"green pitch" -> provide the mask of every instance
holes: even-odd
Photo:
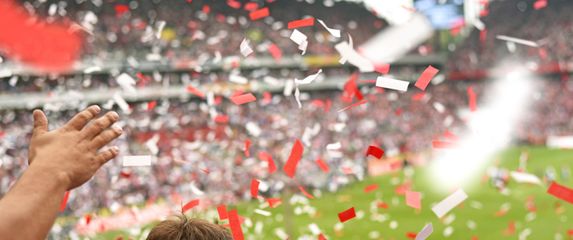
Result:
[[[294,215],[296,208],[304,208],[303,204],[289,205],[286,200],[276,209],[264,209],[271,212],[272,216],[264,216],[253,213],[259,206],[258,202],[249,202],[238,205],[239,215],[249,217],[253,224],[249,227],[243,224],[246,239],[279,239],[275,233],[277,228],[294,235],[289,239],[297,239],[303,235],[312,236],[308,225],[314,222],[329,239],[407,239],[407,232],[417,233],[428,223],[432,223],[435,231],[428,239],[518,239],[519,235],[529,233],[528,239],[572,239],[567,234],[567,230],[573,230],[573,205],[558,199],[546,193],[547,183],[542,186],[521,184],[510,181],[508,194],[502,194],[487,181],[481,181],[472,189],[466,191],[469,197],[464,203],[451,211],[443,219],[438,219],[431,210],[432,205],[448,195],[432,192],[426,177],[425,168],[414,169],[412,190],[422,192],[422,207],[421,211],[406,206],[404,196],[397,195],[395,191],[396,185],[404,180],[404,172],[391,175],[367,179],[350,185],[335,193],[323,192],[321,196],[309,201],[308,205],[316,210],[313,214]],[[573,150],[552,150],[539,147],[517,148],[508,149],[496,156],[501,166],[513,171],[518,167],[520,151],[527,149],[529,153],[528,171],[542,178],[546,169],[551,166],[557,171],[557,182],[570,188],[573,187],[573,180],[562,178],[561,168],[573,169]],[[342,228],[335,232],[335,225],[339,222],[336,214],[354,206],[359,216],[343,224]],[[97,236],[96,239],[115,239],[119,236],[129,239],[127,232],[110,232]],[[537,210],[533,213],[528,212],[526,204],[528,198],[533,198]],[[188,214],[214,220],[216,215],[214,211],[209,213],[192,213]],[[379,188],[375,192],[364,193],[364,188],[371,184],[378,184]],[[261,222],[262,228],[261,234],[255,234],[256,222]],[[381,201],[385,202],[389,208],[378,208],[375,203]],[[452,231],[449,237],[444,236],[444,231]],[[130,236],[135,240],[141,236]],[[317,239],[316,235],[307,239]],[[152,227],[146,225],[144,229]]]

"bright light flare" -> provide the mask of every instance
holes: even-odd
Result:
[[[531,102],[533,89],[535,89],[534,82],[530,74],[523,71],[515,71],[503,78],[495,81],[482,96],[486,98],[484,104],[478,106],[477,111],[468,116],[468,132],[451,148],[435,151],[434,160],[430,163],[431,181],[437,190],[448,192],[459,187],[467,188],[472,185],[482,173],[492,159],[493,155],[507,146],[511,141],[514,128]]]

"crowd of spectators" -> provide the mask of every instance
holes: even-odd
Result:
[[[541,68],[547,68],[551,72],[566,71],[562,65],[573,60],[573,49],[569,41],[573,36],[573,17],[570,13],[573,9],[573,4],[566,0],[557,0],[548,2],[546,7],[538,9],[534,8],[536,1],[491,1],[488,7],[482,11],[484,16],[480,20],[486,25],[483,31],[474,27],[469,36],[460,44],[456,48],[449,58],[448,67],[450,71],[466,72],[470,71],[487,70],[505,61],[511,61],[523,63],[532,63]],[[540,46],[534,47],[510,43],[506,44],[503,40],[497,39],[498,35],[503,35],[535,42]],[[561,68],[552,66],[557,66],[561,64]]]

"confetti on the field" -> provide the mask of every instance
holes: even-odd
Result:
[[[528,173],[512,171],[509,175],[513,178],[512,179],[519,183],[525,183],[541,185],[542,183],[540,179],[536,176],[532,174]]]
[[[317,157],[316,162],[319,167],[323,172],[328,173],[330,169],[327,163],[323,160],[319,158],[318,159]]]
[[[430,224],[425,225],[423,229],[417,234],[415,240],[424,240],[428,238],[432,233],[433,231],[433,227],[432,223],[428,223]]]
[[[247,93],[241,95],[233,96],[230,98],[232,102],[236,105],[240,105],[256,101],[256,97],[251,93]]]
[[[406,202],[407,206],[418,209],[421,209],[421,194],[420,192],[406,191],[405,198],[406,196]]]
[[[258,198],[259,187],[260,181],[256,179],[252,179],[251,182],[250,189],[251,197],[254,198]]]
[[[252,21],[255,21],[266,17],[269,16],[270,13],[268,8],[266,7],[264,8],[263,8],[253,11],[249,13],[249,16]]]
[[[298,164],[302,157],[303,151],[304,151],[303,146],[300,140],[296,139],[296,140],[293,146],[288,159],[283,169],[287,176],[291,178],[293,178],[296,172],[296,169]]]
[[[66,208],[70,193],[70,191],[66,191],[62,200],[60,204],[60,212],[64,212],[65,208]]]
[[[573,204],[573,189],[568,188],[553,181],[547,191],[550,194],[558,198]]]
[[[315,22],[315,18],[311,17],[309,18],[307,18],[298,20],[290,21],[288,24],[288,29],[293,29],[305,27],[314,26]]]
[[[148,155],[135,155],[133,156],[124,156],[123,159],[123,166],[126,167],[130,167],[147,166],[151,166],[151,162],[152,156]]]
[[[275,208],[279,206],[282,202],[283,201],[279,198],[270,198],[266,199],[266,200],[271,208]]]
[[[460,204],[468,198],[467,194],[461,189],[459,189],[444,199],[433,207],[432,206],[432,211],[440,218],[442,217],[455,207]]]
[[[329,28],[323,20],[317,19],[318,22],[333,36],[337,38],[340,38],[341,36],[341,31],[337,29]]]
[[[372,184],[370,185],[369,185],[364,188],[364,192],[367,193],[369,193],[375,191],[379,188],[378,184]]]
[[[366,155],[367,156],[372,156],[378,159],[382,158],[382,157],[384,154],[384,150],[376,146],[372,145],[370,145],[367,150]]]
[[[310,193],[309,194],[303,186],[299,185],[298,188],[304,196],[310,199],[314,199],[314,195],[313,197]]]
[[[409,83],[408,81],[399,80],[385,77],[379,76],[376,81],[376,86],[379,87],[383,88],[396,90],[404,92],[407,91]]]
[[[184,213],[193,208],[199,205],[200,201],[199,199],[195,199],[190,201],[189,202],[182,206],[182,213]]]
[[[439,70],[430,65],[430,66],[427,67],[418,79],[416,83],[415,84],[416,87],[424,91],[430,82],[436,75],[439,71]]]
[[[343,223],[356,217],[356,215],[355,208],[353,207],[350,208],[344,211],[339,213],[338,216],[340,222]]]
[[[233,240],[243,240],[244,238],[243,232],[241,226],[240,221],[237,210],[235,208],[228,213],[229,223],[231,230],[233,238]]]
[[[258,155],[259,159],[267,162],[268,170],[270,174],[274,173],[277,169],[277,168],[272,157],[269,153],[263,151],[258,153],[260,154]]]
[[[539,46],[536,42],[528,40],[521,39],[519,38],[511,37],[503,35],[500,35],[496,36],[497,39],[518,44],[524,45],[532,47],[539,47]]]
[[[247,57],[253,53],[254,52],[250,45],[250,44],[249,40],[245,39],[244,38],[240,45],[240,50],[241,54],[245,57]]]
[[[36,68],[43,71],[54,72],[62,72],[70,69],[75,61],[79,56],[82,46],[82,40],[79,34],[68,25],[45,21],[40,19],[36,16],[29,15],[25,8],[18,6],[16,1],[0,1],[0,43],[0,48],[5,56],[11,57]]]
[[[268,211],[263,210],[259,209],[255,209],[254,212],[260,215],[265,216],[271,216],[271,213]]]

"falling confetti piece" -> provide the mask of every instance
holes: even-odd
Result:
[[[266,17],[269,16],[269,9],[265,7],[266,8],[264,8],[250,12],[249,16],[252,21],[255,21]]]
[[[409,83],[408,81],[399,80],[379,76],[376,81],[376,86],[379,87],[389,89],[396,90],[404,92],[407,91]]]
[[[432,206],[432,211],[440,218],[442,217],[455,207],[460,204],[468,198],[467,194],[461,189],[459,189],[433,207]]]
[[[407,206],[418,209],[421,209],[421,194],[420,192],[406,191],[406,195],[405,193],[406,198],[406,202]]]
[[[558,198],[573,204],[573,189],[570,189],[555,182],[552,182],[550,186],[547,191],[550,194]]]
[[[293,178],[296,172],[296,168],[298,164],[302,157],[303,151],[304,151],[303,146],[300,140],[296,139],[296,140],[292,148],[291,152],[287,161],[283,169],[287,176],[291,178]]]
[[[134,156],[124,156],[123,159],[122,164],[123,162],[123,167],[130,167],[147,166],[151,166],[151,158],[153,158],[149,155],[138,155]]]
[[[250,93],[249,93],[241,95],[233,96],[230,98],[232,102],[236,105],[240,105],[256,101],[256,97],[252,94]]]
[[[251,197],[254,198],[258,198],[259,187],[260,181],[256,179],[252,179],[251,182],[250,189]]]
[[[229,222],[232,234],[234,240],[243,240],[244,238],[243,232],[241,227],[239,217],[236,209],[232,210],[231,210],[228,215],[229,219]]]
[[[182,208],[182,213],[184,213],[193,208],[199,205],[200,201],[199,199],[196,199],[192,200],[185,204]]]
[[[366,156],[372,156],[378,159],[382,158],[382,157],[384,154],[384,150],[376,146],[372,145],[368,147],[366,154]]]
[[[430,66],[427,67],[418,79],[416,83],[415,84],[416,87],[424,91],[432,79],[433,78],[434,78],[439,71],[439,70],[430,65]]]
[[[63,212],[65,209],[67,204],[68,198],[69,200],[70,191],[66,191],[60,205],[60,212]]]
[[[432,233],[433,231],[433,227],[432,223],[428,223],[430,224],[425,225],[423,229],[417,234],[415,240],[424,240],[428,238]]]
[[[288,24],[288,29],[293,29],[305,27],[314,26],[315,22],[315,18],[311,18],[313,17],[309,18],[303,19],[291,21]]]

